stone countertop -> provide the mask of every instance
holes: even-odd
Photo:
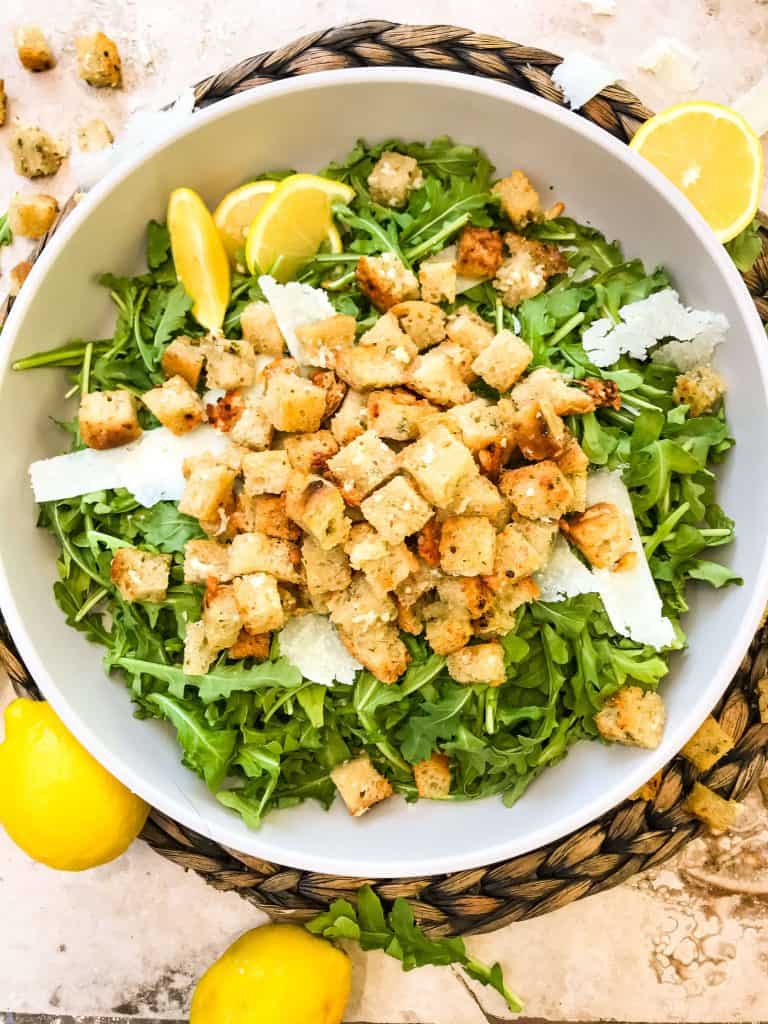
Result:
[[[470,8],[456,0],[391,0],[384,6],[365,0],[282,0],[277,18],[266,18],[266,5],[238,1],[72,0],[5,0],[0,18],[0,75],[5,79],[12,115],[70,135],[79,122],[100,115],[116,133],[134,108],[165,103],[183,87],[246,56],[279,45],[316,28],[366,17],[462,24],[563,53],[579,49],[609,63],[650,106],[657,108],[695,95],[729,103],[765,74],[768,10],[765,0],[647,0],[640,18],[635,0],[617,0],[613,15],[597,15],[598,0],[553,0],[549,5],[523,0],[478,0]],[[529,1017],[549,1020],[700,1021],[748,1021],[768,1018],[768,814],[754,793],[732,835],[695,841],[670,865],[551,915],[468,940],[478,957],[501,960],[511,986],[524,996]],[[120,861],[81,875],[58,874],[30,862],[0,831],[0,1017],[17,1024],[33,1024],[42,1013],[59,1019],[119,1016],[182,1019],[195,982],[208,963],[242,931],[263,921],[263,916],[233,894],[218,893],[137,843]],[[495,994],[466,984],[458,974],[431,968],[405,974],[386,956],[352,951],[355,967],[348,1021],[472,1024],[508,1019]],[[114,95],[88,90],[73,75],[73,39],[99,27],[115,38],[124,57],[126,89]],[[36,77],[18,67],[11,36],[16,25],[33,21],[45,29],[60,59],[55,70]],[[645,72],[638,67],[642,54],[660,38],[673,38],[695,56],[687,71]],[[0,210],[13,191],[30,185],[14,176],[4,142],[0,129]],[[74,185],[66,167],[44,187],[64,200]],[[3,274],[24,254],[24,241],[0,254]],[[0,705],[11,697],[9,685],[0,679]]]

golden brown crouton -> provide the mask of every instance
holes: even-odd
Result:
[[[521,170],[513,170],[511,174],[494,185],[492,191],[499,195],[502,209],[512,224],[519,229],[541,218],[541,209],[539,196],[526,175]]]
[[[365,334],[357,346],[337,351],[335,358],[335,366],[337,375],[353,388],[360,391],[401,385],[406,382],[408,369],[416,354],[416,347],[404,332],[398,330],[398,336],[390,340],[377,336],[372,338],[375,328]]]
[[[327,463],[328,473],[338,485],[346,502],[357,505],[377,487],[396,473],[398,468],[398,460],[395,454],[378,436],[374,431],[369,429],[330,458]]]
[[[110,578],[126,601],[132,602],[137,601],[160,602],[166,598],[171,561],[171,555],[154,553],[131,547],[121,547],[114,552],[110,567]]]
[[[436,408],[425,399],[421,399],[404,389],[398,388],[374,391],[369,394],[367,407],[368,423],[378,436],[397,441],[407,441],[416,439],[420,432],[420,425],[426,415],[436,412]]]
[[[621,409],[622,402],[619,387],[615,382],[596,378],[584,378],[579,382],[585,391],[594,402],[596,408],[611,408],[617,411]]]
[[[533,358],[533,353],[527,344],[509,330],[501,330],[472,362],[472,370],[492,387],[501,392],[508,391],[524,373]]]
[[[359,289],[380,312],[384,312],[401,301],[419,298],[418,281],[412,271],[405,267],[398,257],[389,252],[378,256],[361,256],[357,263],[356,276]]]
[[[500,441],[502,437],[504,425],[496,405],[483,398],[479,398],[448,410],[446,416],[458,424],[463,442],[470,450],[474,452]]]
[[[344,501],[340,492],[333,484],[316,476],[293,471],[289,477],[286,493],[286,510],[289,517],[314,538],[323,550],[329,550],[344,542],[349,532],[350,522],[346,517]]]
[[[300,561],[300,552],[297,545],[285,540],[268,536],[262,533],[252,532],[235,535],[229,548],[229,572],[233,577],[257,573],[267,573],[284,582],[297,583],[301,578],[299,571]]]
[[[438,305],[420,300],[410,300],[399,303],[391,308],[390,313],[397,318],[401,327],[420,351],[440,343],[446,336],[445,326],[446,322],[445,315]]]
[[[403,208],[407,203],[411,192],[423,185],[423,177],[417,161],[412,157],[393,151],[384,151],[374,166],[367,179],[371,199],[375,202],[391,208]]]
[[[56,174],[67,155],[67,146],[62,140],[54,138],[40,128],[35,126],[13,125],[10,130],[8,141],[8,147],[12,156],[16,173],[31,179]]]
[[[190,470],[179,505],[179,511],[205,522],[218,518],[218,510],[231,497],[236,471],[223,459],[219,461],[212,459],[199,459],[194,462]]]
[[[354,525],[344,546],[352,568],[363,572],[367,580],[377,592],[386,593],[394,590],[410,576],[418,567],[418,561],[404,543],[390,544],[368,523],[360,523]]]
[[[409,577],[396,587],[395,595],[399,606],[408,607],[413,605],[436,586],[437,582],[442,578],[441,573],[421,559],[417,557],[415,566]]]
[[[201,343],[201,349],[206,359],[206,380],[209,388],[220,388],[226,391],[252,386],[256,381],[257,374],[255,354],[249,341],[227,339],[221,336],[208,335]]]
[[[137,417],[135,400],[131,393],[123,390],[114,391],[90,392],[81,396],[78,419],[81,438],[88,447],[100,450],[121,446],[137,439],[142,433]]]
[[[420,265],[418,275],[422,299],[427,302],[434,303],[453,303],[456,297],[457,277],[455,254],[438,254],[424,260]]]
[[[447,518],[442,525],[440,545],[441,567],[444,572],[450,575],[471,576],[490,575],[494,567],[496,534],[493,525],[485,518],[472,516],[461,516]]]
[[[519,580],[508,580],[497,587],[487,612],[475,622],[476,634],[484,637],[495,636],[503,636],[516,628],[518,610],[522,605],[537,600],[540,595],[540,590],[534,579],[530,577]]]
[[[163,353],[161,363],[164,374],[168,377],[182,376],[193,389],[197,387],[204,364],[204,354],[200,347],[190,338],[186,336],[179,336],[171,341]]]
[[[446,332],[449,339],[461,345],[476,356],[490,343],[494,336],[494,330],[480,316],[467,306],[460,306],[448,319],[446,323]]]
[[[321,474],[325,472],[329,460],[339,452],[339,446],[330,430],[319,430],[312,433],[292,435],[285,438],[285,450],[292,468],[303,472]]]
[[[277,583],[273,577],[264,573],[255,573],[236,578],[233,583],[234,595],[243,626],[251,633],[258,634],[281,628],[284,623],[284,615]]]
[[[632,536],[629,522],[623,512],[610,502],[599,502],[589,507],[583,512],[561,521],[560,527],[563,533],[578,547],[593,566],[597,568],[618,571],[632,566],[622,561],[632,548]]]
[[[424,497],[439,508],[447,508],[459,492],[478,475],[477,467],[468,449],[443,426],[436,426],[427,432],[417,441],[401,451],[401,465],[413,478]]]
[[[364,516],[389,543],[396,544],[422,528],[432,514],[432,509],[403,475],[397,475],[362,502],[360,508]]]
[[[195,539],[187,542],[184,549],[184,582],[194,584],[205,584],[210,578],[220,582],[230,582],[232,575],[229,570],[229,550],[226,545],[212,540]]]
[[[434,751],[429,758],[413,765],[414,779],[418,794],[421,798],[432,799],[443,799],[449,795],[451,784],[451,773],[448,758],[443,754]]]
[[[328,595],[328,602],[331,620],[339,629],[351,634],[358,634],[381,624],[389,625],[395,622],[397,617],[396,605],[388,594],[375,590],[364,575],[357,573],[352,578],[350,585],[344,590]]]
[[[571,501],[573,493],[570,485],[559,469],[556,463],[550,460],[544,460],[536,464],[502,472],[499,485],[501,492],[508,499],[519,514],[531,519],[555,519],[560,517]]]
[[[339,409],[347,393],[347,385],[336,374],[333,370],[326,370],[320,369],[313,372],[310,376],[311,382],[324,390],[326,397],[326,403],[324,420],[330,419]]]
[[[244,399],[240,395],[240,404],[230,428],[230,436],[233,443],[255,451],[262,451],[268,448],[271,442],[273,434],[273,427],[265,411],[263,400],[257,399]],[[224,400],[219,400],[219,404],[227,399],[231,393],[227,393]]]
[[[242,393],[238,391],[229,391],[214,402],[210,402],[205,405],[206,419],[214,428],[224,433],[230,432],[245,410],[245,400]],[[269,426],[271,432],[271,424]]]
[[[485,684],[491,686],[501,686],[506,680],[506,673],[504,663],[504,649],[498,641],[492,641],[465,647],[449,655],[446,660],[446,667],[450,676],[457,682],[465,684]]]
[[[584,414],[595,410],[596,406],[595,400],[581,388],[576,386],[556,370],[544,367],[535,370],[516,385],[511,394],[511,398],[519,408],[536,399],[547,399],[556,413],[562,416],[572,414]]]
[[[734,742],[730,735],[724,730],[713,716],[709,716],[681,750],[681,755],[689,761],[700,771],[707,771],[715,765],[724,755],[734,747]]]
[[[367,408],[367,400],[364,395],[353,389],[349,389],[346,394],[337,412],[333,417],[330,424],[331,431],[339,445],[347,444],[356,437],[361,435],[366,430]]]
[[[4,80],[0,78],[0,127],[5,123],[7,116],[7,96],[5,88]]]
[[[291,466],[287,452],[283,450],[265,450],[267,451],[251,452],[244,456],[242,464],[245,493],[249,496],[265,494],[280,494],[286,490],[289,476],[291,472]]]
[[[595,717],[595,723],[601,735],[606,739],[624,744],[650,749],[655,749],[661,741],[665,720],[665,707],[662,697],[654,691],[645,691],[633,684],[621,688],[607,700]]]
[[[390,782],[375,769],[367,754],[337,766],[331,771],[331,777],[351,816],[358,817],[367,812],[371,807],[392,795],[393,791]]]
[[[719,832],[724,832],[731,828],[737,819],[741,806],[737,802],[724,799],[712,790],[696,781],[684,804],[685,809],[692,815],[707,824],[712,831]]]
[[[249,496],[242,490],[237,496],[236,511],[231,515],[232,528],[239,532],[258,532],[281,539],[295,541],[301,537],[301,529],[287,517],[285,495],[276,496],[264,494]]]
[[[306,584],[310,594],[325,594],[345,590],[351,583],[351,571],[347,555],[341,545],[329,550],[323,550],[311,536],[304,536],[302,543],[302,561],[306,578]]]
[[[503,245],[501,233],[496,230],[475,227],[467,225],[462,231],[458,241],[456,267],[458,274],[473,278],[493,278],[503,260]]]
[[[38,239],[47,233],[56,219],[59,209],[58,203],[54,197],[42,194],[33,195],[16,193],[13,197],[7,211],[9,225],[14,234],[28,239]]]
[[[55,61],[52,50],[40,28],[33,25],[25,25],[18,28],[15,35],[15,40],[18,57],[22,65],[28,70],[35,72],[45,71],[54,67]]]
[[[235,645],[243,625],[233,585],[227,584],[216,588],[206,595],[202,616],[204,626],[206,643],[216,652]]]
[[[426,624],[426,639],[432,650],[437,654],[448,655],[463,648],[472,637],[472,624],[466,609],[438,600],[426,605],[423,610]]]
[[[545,288],[549,279],[555,275],[568,272],[568,262],[557,246],[525,238],[509,232],[505,237],[505,242],[510,253],[509,257],[501,264],[493,281],[494,288],[500,293],[503,303],[508,307],[515,307],[524,300],[540,294]]]
[[[683,404],[688,405],[690,415],[695,417],[710,412],[726,392],[726,385],[723,377],[709,366],[700,366],[679,375],[676,380],[673,396],[674,401],[679,405]]]
[[[236,642],[228,650],[227,657],[232,660],[239,660],[247,658],[253,658],[259,662],[268,659],[271,646],[271,637],[270,633],[253,634],[242,628]]]
[[[122,86],[122,67],[120,55],[115,42],[99,30],[95,35],[79,37],[76,41],[78,76],[89,85],[98,88],[118,88]]]
[[[362,631],[351,633],[339,628],[339,636],[350,653],[382,683],[395,683],[405,671],[410,661],[410,656],[401,639],[396,625],[377,624]]]
[[[491,604],[493,597],[492,593],[482,578],[478,577],[451,577],[445,576],[438,579],[437,588],[440,599],[449,605],[465,611],[473,619],[478,618],[485,614]]]
[[[165,381],[162,386],[156,387],[142,395],[142,401],[158,420],[174,434],[182,435],[200,424],[203,418],[204,406],[201,398],[182,376],[177,375]]]
[[[416,357],[409,369],[405,379],[409,387],[429,400],[439,405],[452,406],[469,402],[473,396],[466,383],[466,374],[464,370],[464,362],[457,357],[468,350],[461,349],[459,353],[452,343],[443,343]]]
[[[512,412],[508,419],[512,438],[525,458],[531,461],[550,459],[558,460],[566,445],[568,437],[564,422],[553,409],[549,400],[542,398],[533,400],[518,409],[511,404]],[[502,414],[506,413],[507,406],[502,406]]]
[[[496,591],[508,580],[519,580],[530,576],[542,566],[544,561],[538,551],[526,538],[521,530],[514,524],[509,524],[496,536],[496,551],[492,578],[488,579],[489,585]]]
[[[332,364],[333,354],[340,349],[350,347],[355,344],[356,322],[354,316],[337,314],[325,319],[301,325],[296,328],[295,332],[304,356],[303,360],[307,365],[324,367]]]
[[[205,625],[201,620],[196,622],[188,622],[185,631],[183,665],[183,673],[188,676],[199,676],[207,673],[216,656],[217,652],[208,643],[205,637]]]
[[[272,374],[268,378],[264,403],[264,409],[275,429],[287,432],[309,433],[318,430],[325,416],[326,396],[324,389],[293,373],[281,372]]]
[[[568,476],[586,473],[589,467],[589,459],[573,435],[566,433],[562,449],[556,460],[561,471]]]
[[[285,342],[272,309],[267,302],[255,301],[248,304],[242,311],[240,315],[240,321],[243,338],[252,346],[255,352],[268,355],[281,356],[285,349]]]
[[[14,297],[18,295],[20,289],[32,269],[32,264],[29,260],[24,260],[15,265],[12,268],[9,274],[9,294]]]
[[[112,144],[114,140],[113,134],[106,123],[98,118],[93,118],[80,125],[77,130],[78,147],[83,152],[95,152],[103,150]]]
[[[629,797],[630,800],[640,800],[649,801],[655,799],[661,787],[663,779],[663,774],[661,770],[656,773],[633,793]]]
[[[483,516],[491,521],[497,530],[503,528],[509,520],[510,511],[507,503],[491,480],[484,476],[478,475],[461,487],[448,507],[450,514],[463,515]]]

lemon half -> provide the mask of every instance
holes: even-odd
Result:
[[[186,291],[193,301],[192,313],[198,322],[209,331],[220,331],[230,298],[230,268],[226,249],[211,214],[198,194],[189,188],[178,188],[171,193],[168,206],[167,221],[173,258],[177,274]]]

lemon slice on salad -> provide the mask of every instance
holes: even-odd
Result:
[[[248,183],[230,192],[223,198],[214,211],[213,218],[231,262],[235,263],[238,252],[243,250],[251,224],[279,183],[273,180],[262,180]]]
[[[217,331],[221,329],[230,296],[230,268],[226,251],[212,216],[199,195],[189,188],[178,188],[171,193],[167,214],[167,224],[170,236],[172,255],[178,277],[193,302],[192,312],[196,320],[209,331]]]
[[[651,118],[636,133],[630,143],[631,148],[646,158],[684,193],[710,225],[720,241],[727,242],[750,224],[757,210],[762,182],[763,160],[760,140],[744,118],[733,109],[713,103],[696,101],[675,105]]]
[[[312,258],[329,235],[333,225],[331,207],[332,202],[349,203],[356,194],[351,187],[339,182],[309,174],[296,174],[285,178],[268,198],[251,226],[247,239],[245,252],[248,269],[253,274],[270,272],[280,283],[290,280],[301,266]],[[336,232],[336,241],[331,234],[331,248],[341,243]]]

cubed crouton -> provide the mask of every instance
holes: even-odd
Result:
[[[538,599],[540,595],[540,589],[532,577],[519,580],[507,580],[494,591],[493,598],[486,612],[475,621],[475,630],[478,635],[484,637],[503,636],[515,629],[517,624],[517,613],[520,607]]]
[[[641,747],[647,749],[655,749],[661,741],[666,716],[664,703],[662,697],[654,691],[645,691],[634,684],[623,687],[607,699],[601,710],[595,715],[595,723],[601,735],[606,739],[628,745]]]
[[[461,490],[478,475],[477,467],[470,451],[443,426],[437,426],[427,432],[417,441],[401,451],[401,465],[412,476],[421,492],[428,501],[440,508],[447,508]]]
[[[393,151],[384,151],[377,161],[367,179],[371,199],[375,202],[391,208],[401,208],[406,205],[413,190],[419,188],[423,183],[423,176],[416,160],[412,157]]]
[[[449,339],[461,345],[476,356],[491,342],[494,336],[494,332],[490,325],[471,309],[467,306],[461,306],[449,317],[446,323],[446,332]]]
[[[11,126],[8,141],[8,147],[12,156],[16,173],[31,179],[56,174],[67,155],[67,147],[63,140],[54,138],[37,126],[25,126],[20,124]]]
[[[589,459],[574,436],[566,432],[562,449],[556,459],[559,469],[567,476],[585,474],[589,467]]]
[[[93,118],[80,125],[77,130],[77,140],[80,151],[88,153],[100,151],[111,145],[114,140],[113,134],[106,123],[98,118]]]
[[[326,396],[324,389],[293,373],[279,372],[270,375],[267,382],[264,408],[275,429],[286,432],[308,433],[318,430],[325,416]]]
[[[526,175],[521,170],[513,170],[510,175],[499,181],[495,184],[492,191],[499,196],[502,209],[514,227],[520,229],[532,222],[541,219],[542,214],[539,196]]]
[[[332,433],[339,445],[347,444],[365,431],[367,418],[367,401],[366,396],[355,390],[349,388],[337,412],[331,420],[330,427]]]
[[[237,532],[258,532],[284,540],[297,541],[301,535],[301,529],[287,517],[285,495],[276,496],[263,494],[248,497],[242,490],[237,496],[235,510],[230,518],[233,529]]]
[[[432,799],[444,799],[450,793],[451,781],[451,773],[448,759],[443,753],[433,752],[429,758],[413,765],[414,779],[418,794],[421,798]]]
[[[684,803],[684,808],[692,815],[707,824],[712,831],[719,832],[724,832],[730,829],[737,819],[741,805],[734,801],[726,800],[712,790],[697,781]]]
[[[328,460],[327,465],[328,471],[339,487],[346,502],[357,505],[377,487],[396,473],[398,469],[398,460],[395,454],[378,436],[373,430],[369,430],[345,446]]]
[[[396,605],[388,594],[375,590],[366,577],[355,573],[349,586],[344,590],[329,595],[328,602],[331,620],[339,629],[350,635],[363,633],[379,625],[390,625],[396,621],[397,615]]]
[[[449,512],[456,515],[463,515],[482,516],[490,520],[497,530],[503,528],[509,521],[510,511],[507,503],[491,480],[484,476],[478,475],[462,487],[457,493],[448,508]]]
[[[195,622],[188,622],[185,631],[183,663],[183,671],[186,676],[200,676],[206,674],[216,657],[217,651],[212,648],[206,640],[204,622],[200,620]]]
[[[441,523],[437,516],[433,516],[421,529],[416,536],[418,554],[427,565],[436,569],[440,566],[440,547]]]
[[[426,625],[426,639],[432,650],[439,655],[448,655],[463,648],[472,637],[472,624],[466,610],[441,600],[424,605],[424,617]]]
[[[540,554],[515,524],[509,524],[496,536],[496,548],[493,577],[488,581],[495,591],[508,580],[518,580],[528,577],[542,567],[543,560]]]
[[[682,749],[680,753],[700,771],[707,771],[715,765],[722,757],[735,746],[732,737],[724,730],[713,716],[709,716]]]
[[[298,545],[282,539],[271,537],[263,533],[251,532],[235,535],[229,548],[229,571],[232,576],[241,576],[253,573],[267,573],[284,582],[297,583],[302,579],[299,571],[300,561],[300,553]]]
[[[351,571],[348,557],[342,547],[338,546],[330,550],[323,550],[311,536],[303,536],[301,554],[309,594],[325,594],[345,590],[351,583]]]
[[[396,587],[395,595],[399,606],[408,607],[413,605],[431,591],[442,578],[442,574],[422,560],[417,558],[415,566],[407,579]]]
[[[231,440],[236,444],[257,452],[267,449],[271,443],[273,434],[272,424],[265,410],[263,400],[246,398],[241,398],[240,407],[230,429]]]
[[[397,475],[362,502],[360,508],[367,521],[391,544],[396,544],[422,528],[432,515],[432,508],[419,494],[409,481],[403,475]]]
[[[389,312],[397,318],[401,327],[420,351],[429,348],[444,340],[446,336],[446,317],[438,305],[421,300],[409,300],[393,306]]]
[[[444,572],[450,575],[469,576],[489,575],[494,569],[496,532],[493,526],[486,518],[470,516],[460,516],[447,518],[442,525],[440,545],[441,567]]]
[[[4,125],[7,117],[7,96],[5,88],[4,80],[0,78],[0,126]]]
[[[394,590],[418,568],[418,561],[403,542],[394,545],[387,543],[377,531],[367,523],[353,525],[349,537],[344,546],[352,568],[363,572],[369,582],[376,591],[386,593]]]
[[[45,235],[52,226],[58,214],[59,208],[57,200],[52,196],[41,194],[34,195],[17,193],[12,198],[7,211],[9,225],[14,234],[28,239],[38,239]]]
[[[451,254],[438,254],[423,261],[419,267],[418,278],[421,290],[421,296],[424,301],[437,304],[443,302],[452,303],[456,300],[457,273],[455,255]]]
[[[508,391],[524,373],[533,358],[533,353],[527,344],[509,330],[501,330],[472,362],[472,370],[492,387],[501,392]]]
[[[690,415],[696,417],[709,412],[715,407],[726,391],[725,381],[720,374],[713,370],[709,365],[697,367],[681,374],[677,377],[673,393],[673,400],[679,405],[683,404],[688,405]]]
[[[585,391],[576,386],[556,370],[544,367],[535,370],[516,385],[511,394],[512,400],[520,410],[533,400],[544,399],[549,401],[553,409],[558,415],[582,414],[596,410],[595,400]]]
[[[204,408],[202,399],[181,375],[177,375],[165,381],[162,385],[145,392],[142,396],[142,401],[158,420],[174,434],[182,435],[200,424],[203,418]]]
[[[355,344],[356,322],[354,316],[337,314],[321,320],[297,326],[295,332],[303,354],[303,361],[306,365],[323,367],[332,365],[334,353],[341,349],[350,347]]]
[[[330,430],[320,430],[315,432],[306,434],[299,434],[285,438],[285,449],[292,469],[307,473],[321,474],[325,472],[329,460],[339,452],[339,446]]]
[[[171,341],[163,353],[161,363],[164,374],[168,377],[182,376],[193,389],[197,387],[204,364],[204,352],[194,340],[186,336],[179,336]]]
[[[240,391],[229,391],[213,402],[208,402],[205,407],[207,421],[216,429],[224,433],[229,433],[245,409],[245,399]]]
[[[393,789],[388,780],[375,769],[367,754],[337,766],[331,771],[331,778],[350,814],[357,818],[367,812],[370,808],[393,794]]]
[[[399,389],[372,391],[368,397],[367,413],[369,426],[380,437],[398,441],[407,441],[416,439],[420,432],[420,426],[425,416],[437,412],[436,407],[426,400],[418,398],[407,390]]]
[[[663,779],[663,772],[660,770],[630,795],[629,799],[634,801],[639,800],[649,801],[655,799],[660,790]]]
[[[579,383],[595,404],[596,408],[611,408],[617,411],[621,409],[622,402],[620,390],[616,382],[597,378],[582,378]]]
[[[78,418],[80,434],[83,441],[88,447],[100,450],[121,446],[137,439],[142,433],[137,417],[135,400],[131,392],[120,390],[88,392],[81,397]]]
[[[563,420],[554,410],[549,399],[535,399],[518,409],[511,402],[501,407],[501,414],[505,416],[507,407],[514,409],[507,421],[511,432],[511,437],[525,458],[531,461],[539,461],[545,459],[554,459],[558,462],[568,440],[567,430]]]
[[[277,583],[274,577],[264,573],[255,573],[235,578],[233,583],[234,595],[243,626],[251,633],[258,634],[281,628],[284,623],[284,614]]]
[[[632,553],[632,536],[630,524],[625,514],[612,503],[600,502],[589,507],[583,512],[561,521],[560,527],[563,533],[578,547],[593,566],[600,569],[611,569],[615,571],[631,568],[636,563],[636,557],[630,560],[625,557]]]
[[[499,486],[502,494],[508,499],[519,514],[529,519],[558,519],[569,506],[573,495],[572,488],[556,463],[550,460],[544,460],[535,464],[505,471],[501,475]]]
[[[467,385],[464,361],[456,357],[462,355],[454,347],[447,347],[455,343],[444,343],[417,356],[413,361],[404,380],[410,388],[436,404],[444,406],[452,406],[469,402],[473,396]],[[460,346],[461,351],[466,351]]]
[[[248,304],[242,311],[240,315],[240,321],[243,338],[252,346],[255,352],[267,355],[280,356],[285,352],[285,342],[272,309],[267,302],[255,301]]]
[[[504,424],[497,406],[482,398],[478,398],[449,410],[447,416],[454,420],[459,426],[463,442],[471,451],[475,452],[490,445],[501,441],[504,430]]]
[[[377,624],[360,631],[349,632],[340,628],[339,633],[340,638],[349,652],[355,658],[380,681],[389,684],[397,682],[405,671],[410,661],[410,654],[400,638],[397,624]]]
[[[240,340],[227,339],[222,336],[209,335],[201,342],[201,349],[206,359],[206,381],[209,388],[229,390],[251,386],[256,382],[257,372],[255,355],[252,345],[244,339]]]
[[[18,295],[21,287],[29,275],[32,269],[32,263],[28,260],[23,260],[13,266],[9,274],[9,295],[14,297]]]
[[[504,650],[500,642],[493,641],[465,647],[449,655],[446,660],[446,669],[453,680],[463,684],[483,684],[496,687],[501,685],[507,680],[504,662]]]
[[[337,375],[353,388],[359,391],[402,385],[406,382],[409,368],[416,354],[416,347],[404,332],[399,332],[400,338],[391,340],[379,339],[371,341],[365,334],[357,346],[337,351],[335,358],[335,366]]]
[[[347,393],[347,385],[336,374],[333,370],[326,370],[320,369],[314,371],[310,377],[311,382],[325,391],[326,403],[324,419],[328,420],[338,411]]]
[[[219,509],[231,498],[236,471],[223,457],[221,460],[200,458],[192,464],[179,505],[179,511],[198,519],[202,523],[218,519]]]
[[[345,514],[345,505],[341,493],[333,484],[316,476],[293,471],[289,477],[286,493],[286,510],[289,517],[314,538],[323,550],[329,550],[344,542],[349,532],[350,523]]]
[[[270,633],[254,634],[242,629],[235,644],[230,647],[227,653],[228,660],[240,660],[251,657],[260,662],[268,659],[271,647],[271,637]]]
[[[169,582],[171,555],[154,553],[131,547],[121,547],[114,552],[110,566],[110,578],[126,601],[132,602],[137,601],[160,602],[165,599]]]
[[[15,40],[18,58],[23,66],[28,70],[35,72],[40,72],[53,68],[55,64],[54,56],[50,46],[45,36],[39,27],[32,25],[25,25],[18,28],[15,34]]]
[[[544,291],[548,281],[552,276],[568,272],[568,264],[564,255],[554,244],[544,243],[511,233],[506,233],[505,242],[510,253],[509,257],[501,264],[493,281],[494,288],[500,293],[503,303],[508,307],[515,307],[526,299],[534,297]]]
[[[196,540],[187,541],[184,550],[184,582],[194,584],[205,584],[210,579],[220,582],[230,582],[232,575],[229,570],[229,550],[226,545],[212,540]]]
[[[450,577],[446,576],[438,579],[437,589],[440,599],[452,607],[465,611],[471,619],[479,618],[486,613],[493,599],[493,594],[481,577]]]
[[[252,496],[264,494],[280,494],[286,490],[289,476],[291,472],[291,466],[287,452],[283,450],[269,450],[265,451],[251,452],[244,456],[242,465],[244,479],[244,490],[248,496]]]
[[[219,651],[233,646],[237,641],[243,624],[233,585],[227,584],[215,588],[206,598],[203,609],[202,619],[204,626],[206,643],[215,651]]]
[[[100,31],[93,35],[76,38],[76,44],[78,76],[89,85],[98,88],[120,88],[122,84],[122,67],[120,55],[115,42]]]
[[[356,274],[357,283],[360,290],[380,312],[385,312],[390,308],[400,302],[419,297],[418,281],[413,272],[407,268],[395,254],[389,252],[378,256],[361,256],[357,263]]]
[[[494,277],[503,260],[503,243],[501,233],[497,230],[467,225],[462,231],[458,241],[456,266],[458,274],[473,278],[481,278],[485,279]]]

